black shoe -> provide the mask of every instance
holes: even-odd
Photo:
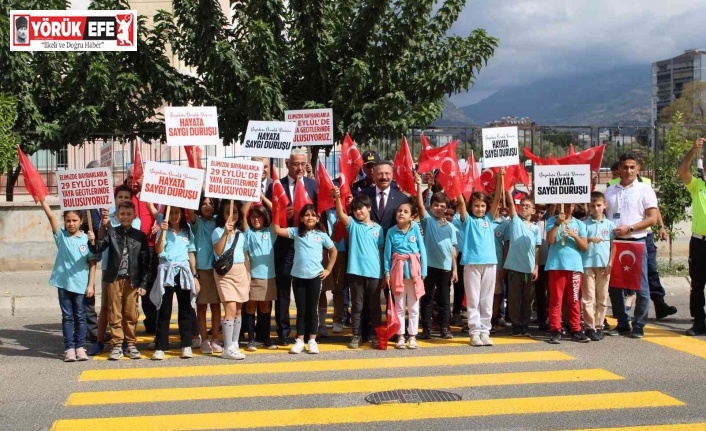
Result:
[[[442,328],[440,332],[440,335],[442,339],[452,339],[454,338],[449,328]]]
[[[561,337],[561,333],[557,331],[552,331],[549,340],[550,345],[551,344],[560,344]]]
[[[617,328],[608,331],[604,331],[605,335],[612,336],[625,336],[629,335],[632,331],[628,328],[624,328],[616,327]]]
[[[577,332],[572,332],[571,339],[576,342],[583,343],[587,343],[591,341],[589,337],[586,336],[583,331],[575,331]]]
[[[497,325],[499,328],[503,328],[507,326],[507,322],[506,321],[503,317],[499,317],[497,320]]]
[[[529,326],[527,325],[523,325],[521,329],[522,336],[531,337],[532,337],[531,333],[529,331]]]
[[[419,339],[427,340],[432,338],[430,332],[426,330],[424,330],[416,337]]]
[[[635,339],[645,338],[644,337],[644,333],[641,331],[634,331],[634,330],[630,333],[629,337]]]
[[[669,305],[665,302],[663,298],[653,300],[655,310],[656,318],[657,320],[676,314],[677,312],[677,308]]]
[[[287,338],[281,337],[279,337],[277,341],[277,345],[282,346],[287,346],[290,344]]]
[[[689,336],[695,336],[702,335],[706,334],[706,321],[702,320],[695,320],[692,327],[686,331],[686,335]]]
[[[497,331],[497,325],[492,325],[491,323],[491,328],[489,332],[492,334],[496,333]]]
[[[606,331],[610,331],[612,327],[611,326],[608,322],[607,319],[604,319],[603,326],[603,330]]]
[[[589,338],[591,342],[592,341],[600,341],[601,339],[597,332],[591,329],[589,329],[585,331],[585,336]]]
[[[513,336],[518,337],[523,335],[523,332],[521,327],[516,327],[512,329],[511,334]]]
[[[596,332],[597,337],[598,335],[599,340],[603,340],[605,337],[605,333],[604,335],[603,329],[597,329]]]
[[[543,332],[548,332],[550,329],[550,327],[548,323],[546,322],[543,322],[538,324],[538,329]]]

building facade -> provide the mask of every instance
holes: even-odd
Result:
[[[652,74],[653,78],[652,87],[652,111],[653,125],[658,116],[659,112],[681,96],[684,86],[690,82],[706,81],[706,49],[690,49],[679,55],[670,59],[659,61],[652,64]]]

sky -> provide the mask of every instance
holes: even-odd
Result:
[[[674,57],[687,49],[706,49],[706,0],[469,0],[464,10],[451,32],[466,37],[474,28],[483,28],[491,36],[499,38],[500,42],[495,54],[477,76],[476,83],[469,91],[454,96],[450,99],[459,107],[475,103],[503,88],[523,85],[543,78],[576,75],[590,71],[605,70],[622,66],[643,64],[648,68],[652,62]]]
[[[468,0],[465,8],[452,30],[456,35],[467,36],[474,28],[483,28],[490,35],[500,39],[499,46],[486,67],[480,70],[473,88],[450,98],[456,105],[463,106],[475,103],[503,88],[524,85],[539,79],[557,76],[566,76],[630,65],[644,64],[647,68],[652,62],[673,57],[688,49],[706,49],[706,1],[702,0]],[[90,0],[74,0],[74,9],[85,9]]]

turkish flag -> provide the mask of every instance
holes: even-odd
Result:
[[[307,192],[303,181],[303,177],[300,177],[297,181],[294,188],[294,192],[293,203],[295,213],[294,216],[294,227],[298,227],[299,221],[299,215],[302,209],[305,205],[313,203],[309,196]]]
[[[463,193],[466,200],[469,200],[473,192],[482,190],[479,170],[473,152],[471,152],[467,160],[467,169],[464,175],[463,179],[464,189]]]
[[[481,186],[481,191],[488,193],[493,193],[496,188],[497,176],[500,171],[499,167],[484,169],[480,176]],[[506,167],[506,173],[504,179],[504,187],[506,191],[512,190],[517,181],[517,176],[515,166]]]
[[[538,165],[567,165],[590,164],[590,171],[599,172],[602,162],[605,147],[605,143],[601,145],[581,151],[577,153],[572,153],[570,148],[570,154],[566,156],[557,159],[552,156],[546,159],[538,157],[532,153],[526,146],[524,149],[524,155]]]
[[[352,193],[351,190],[351,186],[357,177],[364,163],[361,155],[355,144],[347,132],[342,143],[339,170],[341,200],[345,206]]]
[[[569,155],[571,155],[575,154],[575,148],[574,150],[573,144],[569,144]]]
[[[189,165],[192,168],[203,169],[202,162],[201,157],[202,159],[202,149],[198,146],[185,146],[184,149],[186,153]]]
[[[134,190],[135,183],[141,179],[143,175],[143,165],[139,149],[139,142],[135,142],[133,157],[133,181],[131,186]]]
[[[387,308],[387,316],[386,323],[380,326],[375,328],[378,339],[378,350],[386,350],[389,339],[396,335],[401,325],[399,318],[396,311],[392,294],[389,294],[387,300],[388,301]]]
[[[640,290],[642,277],[642,268],[643,256],[645,252],[645,243],[636,241],[626,241],[614,240],[612,246],[612,258],[610,280],[610,287],[621,288],[633,290]]]
[[[319,185],[317,205],[317,212],[320,214],[330,209],[335,207],[335,203],[331,193],[334,187],[333,183],[321,160],[319,158],[315,178]]]
[[[394,168],[393,173],[393,179],[397,184],[400,190],[414,196],[418,195],[414,179],[414,166],[410,151],[405,137],[403,137],[399,150],[395,156],[393,163]]]
[[[422,173],[427,173],[440,168],[443,159],[449,155],[452,143],[453,145],[453,155],[455,156],[456,141],[437,148],[432,148],[424,135],[422,135],[422,141],[423,147],[419,157],[417,172]]]
[[[24,187],[33,198],[36,204],[37,203],[45,199],[48,194],[48,189],[46,183],[28,157],[21,149],[18,144],[17,149],[19,157],[19,161],[24,181]]]
[[[272,169],[272,178],[273,182],[272,187],[272,214],[273,218],[272,222],[282,227],[287,227],[286,209],[290,202],[278,176],[276,170]]]
[[[449,147],[439,166],[439,171],[436,180],[443,188],[446,195],[452,200],[453,200],[463,192],[464,188],[462,183],[463,179],[461,174],[456,155],[456,149],[457,141],[454,141],[448,145]]]

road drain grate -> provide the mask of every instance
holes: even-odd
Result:
[[[365,397],[365,401],[371,404],[387,404],[410,403],[443,402],[459,401],[462,399],[460,395],[449,392],[434,390],[410,389],[405,390],[395,390],[372,393]]]

